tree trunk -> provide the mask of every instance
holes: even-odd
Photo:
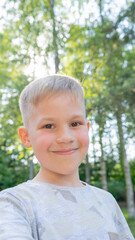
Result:
[[[59,70],[59,66],[60,62],[58,50],[57,37],[58,39],[56,28],[56,22],[55,18],[54,3],[55,1],[54,0],[50,0],[51,13],[52,23],[53,30],[52,31],[53,42],[54,56],[55,68],[55,72],[56,74]]]
[[[88,157],[88,153],[86,156],[85,172],[85,179],[86,183],[90,184],[90,166]]]
[[[116,114],[118,129],[119,138],[120,146],[119,150],[122,157],[124,171],[126,187],[126,197],[127,201],[128,213],[129,217],[131,218],[135,217],[135,207],[134,200],[133,187],[131,178],[130,171],[129,163],[128,163],[126,151],[125,146],[124,135],[123,131],[122,120],[121,108],[119,105],[117,113]]]
[[[101,151],[101,156],[100,160],[101,166],[101,176],[102,184],[102,188],[107,191],[107,185],[106,170],[106,164],[104,158],[103,142],[102,139],[102,133],[99,128],[99,139]]]
[[[93,123],[91,120],[90,127],[91,125],[92,139],[93,151],[94,165],[96,161],[96,155],[95,142],[95,137],[93,127]]]
[[[103,13],[102,14],[103,10],[103,1],[102,0],[98,0],[99,10],[100,14],[101,24],[102,26],[104,24],[104,20]]]
[[[30,161],[30,166],[29,179],[32,180],[34,176],[34,166],[32,158]]]
[[[114,151],[112,142],[112,138],[110,128],[111,130],[111,126],[110,124],[108,134],[109,138],[110,152],[111,158],[113,162],[114,160]]]

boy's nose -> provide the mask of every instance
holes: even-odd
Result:
[[[65,127],[66,128],[61,129],[61,130],[58,134],[56,140],[57,143],[70,143],[74,141],[74,137],[72,133],[71,134],[71,130],[69,130],[69,129]]]

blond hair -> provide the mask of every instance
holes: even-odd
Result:
[[[31,111],[33,106],[37,106],[37,105],[40,101],[46,97],[51,96],[54,94],[57,94],[68,93],[81,100],[84,105],[84,92],[82,87],[79,81],[75,78],[63,75],[59,75],[57,74],[55,75],[47,76],[43,78],[30,82],[23,90],[20,95],[19,102],[19,104],[22,116],[22,119],[25,127],[27,126],[28,120],[30,117]]]

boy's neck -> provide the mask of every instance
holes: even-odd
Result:
[[[38,173],[32,181],[35,182],[33,181],[39,182],[43,182],[59,186],[74,187],[82,187],[84,186],[80,180],[79,178],[79,174],[77,170],[76,174],[72,173],[74,174],[66,176],[64,175],[56,174],[52,174],[50,179],[50,174],[49,172],[49,176],[48,178],[47,173],[45,173],[40,169],[39,173]]]

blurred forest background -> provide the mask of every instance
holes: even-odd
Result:
[[[91,124],[90,135],[90,145],[88,155],[80,167],[80,175],[81,179],[95,186],[100,187],[109,191],[113,194],[117,201],[126,205],[128,209],[128,215],[131,219],[135,217],[135,205],[134,201],[135,185],[135,84],[135,2],[130,0],[124,0],[120,1],[112,0],[71,0],[67,1],[61,0],[5,0],[1,1],[0,34],[0,190],[16,185],[31,178],[37,173],[39,166],[31,151],[24,148],[18,136],[18,129],[22,124],[18,101],[19,95],[21,91],[28,82],[46,75],[59,72],[60,73],[70,75],[80,79],[85,90],[85,96],[87,117]]]

